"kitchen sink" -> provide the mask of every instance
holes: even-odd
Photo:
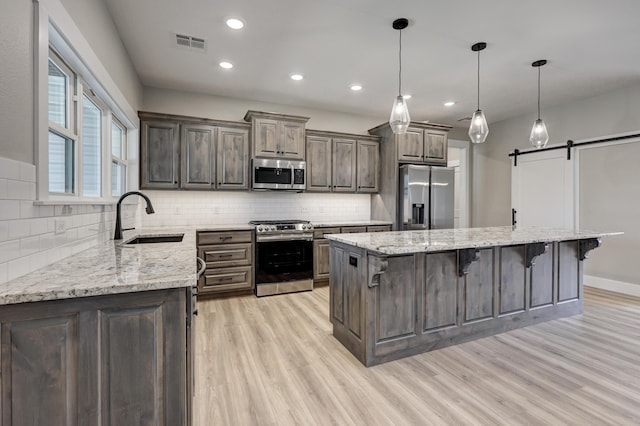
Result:
[[[138,244],[161,243],[178,242],[182,242],[184,234],[173,234],[171,235],[165,235],[143,236],[139,236],[123,244],[129,245]]]

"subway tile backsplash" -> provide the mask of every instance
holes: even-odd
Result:
[[[228,224],[244,224],[251,220],[302,219],[314,221],[368,221],[370,217],[370,194],[295,193],[270,191],[266,192],[182,191],[143,191],[150,197],[156,214],[146,215],[143,204],[139,205],[136,219],[137,227]]]
[[[112,238],[115,221],[115,205],[34,205],[36,194],[36,170],[34,165],[0,157],[0,284],[23,275],[86,249],[98,243]],[[123,224],[127,227],[134,226],[137,204],[123,205]],[[56,224],[59,229],[56,234]]]

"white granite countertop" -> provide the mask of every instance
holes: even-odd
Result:
[[[0,305],[103,295],[193,286],[197,283],[196,240],[196,227],[192,228],[168,228],[146,229],[125,232],[123,241],[108,241],[6,283],[0,285]],[[136,236],[172,235],[184,233],[183,242],[128,245],[122,244]]]
[[[623,232],[602,232],[586,230],[571,231],[573,230],[527,227],[514,230],[509,226],[504,227],[466,228],[418,231],[403,231],[353,234],[332,234],[325,236],[330,240],[344,243],[387,255],[395,255],[473,248],[513,245],[538,242],[549,242],[601,237],[604,236],[621,235]]]
[[[326,222],[322,222],[312,221],[314,228],[329,227],[364,226],[390,225],[393,223],[388,221],[372,220],[367,221],[346,221]]]

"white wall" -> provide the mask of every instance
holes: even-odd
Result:
[[[31,0],[13,0],[2,2],[0,17],[0,49],[1,55],[0,82],[0,156],[33,163],[33,22],[33,6]]]
[[[637,251],[640,243],[637,218],[640,211],[640,198],[633,166],[626,163],[625,170],[606,161],[604,156],[595,158],[591,155],[585,158],[586,163],[580,165],[580,224],[603,231],[628,231],[624,237],[611,237],[611,245],[605,238],[603,247],[593,252],[592,260],[585,262],[585,272],[603,278],[640,284],[640,277],[633,262],[610,262],[615,259],[628,259],[629,250]],[[528,136],[537,113],[533,113],[490,124],[489,136],[483,145],[473,145],[473,193],[472,210],[474,226],[510,225],[510,189],[512,159],[506,155],[515,148],[529,149]],[[545,121],[550,135],[550,144],[563,144],[570,139],[575,141],[623,133],[640,131],[640,84],[578,101],[552,107],[542,107],[542,117]],[[607,191],[591,194],[588,182],[595,176],[614,172],[626,176],[622,181],[627,189],[626,200],[623,204],[621,198]],[[610,209],[625,209],[635,213],[629,216],[623,216],[614,224],[603,220],[602,212],[587,208],[589,202],[604,204]],[[637,158],[637,149],[631,144],[619,146],[616,158]],[[599,255],[603,261],[595,260]]]
[[[305,126],[309,129],[353,133],[366,135],[368,130],[386,121],[389,117],[373,117],[277,104],[192,93],[149,87],[144,87],[143,110],[147,111],[207,118],[237,121],[242,121],[248,109],[311,117]]]

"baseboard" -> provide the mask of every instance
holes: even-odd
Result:
[[[625,294],[640,297],[640,284],[629,283],[607,279],[593,276],[585,275],[584,278],[584,284],[585,286],[597,288]]]

